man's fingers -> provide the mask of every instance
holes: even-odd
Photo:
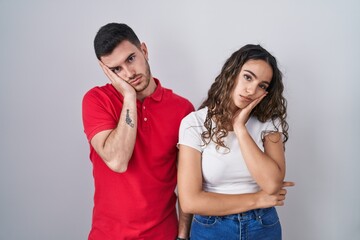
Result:
[[[103,70],[105,74],[109,77],[109,71],[112,72],[108,67],[99,60],[99,62],[98,60],[99,64]]]
[[[105,74],[113,84],[116,83],[119,78],[117,74],[116,74],[112,71],[103,63],[100,60],[98,61]]]
[[[109,69],[106,65],[99,60],[99,62],[98,60],[99,64],[105,73],[107,73]]]
[[[98,61],[101,67],[107,76],[117,76],[114,72],[109,69],[106,65],[99,60],[100,61]]]

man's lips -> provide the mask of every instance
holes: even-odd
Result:
[[[138,84],[141,79],[141,75],[140,75],[138,76],[137,76],[132,80],[129,81],[130,84],[135,84],[136,86],[137,82]]]

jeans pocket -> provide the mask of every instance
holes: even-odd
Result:
[[[216,217],[212,216],[195,215],[194,214],[193,221],[194,221],[202,225],[206,226],[210,226],[215,224],[217,220]]]
[[[258,218],[262,226],[267,227],[271,227],[279,223],[279,218],[275,208],[270,208],[262,214],[258,216]]]

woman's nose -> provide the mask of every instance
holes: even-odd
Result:
[[[255,94],[256,90],[256,86],[255,86],[251,84],[249,84],[246,88],[246,92],[251,95]]]

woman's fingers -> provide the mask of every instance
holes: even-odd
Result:
[[[284,181],[282,187],[290,187],[295,186],[295,183],[290,181]]]

